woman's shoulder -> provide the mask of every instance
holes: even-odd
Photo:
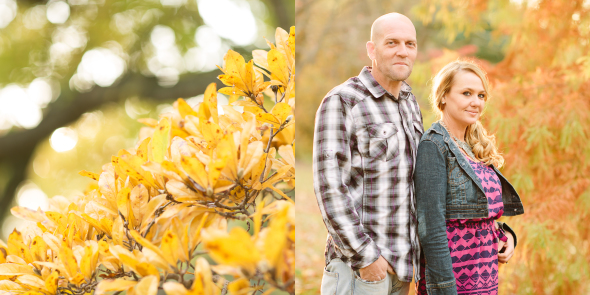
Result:
[[[426,130],[421,138],[420,143],[424,142],[425,141],[429,141],[433,142],[439,146],[444,144],[445,140],[445,138],[443,128],[438,122],[434,122],[430,127],[428,130]]]

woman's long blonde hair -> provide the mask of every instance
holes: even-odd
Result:
[[[442,120],[444,105],[442,102],[443,97],[449,92],[453,84],[455,75],[461,71],[468,71],[477,75],[482,81],[486,95],[486,103],[490,96],[489,83],[485,71],[476,64],[470,61],[458,60],[448,64],[439,71],[433,80],[432,91],[430,97],[430,102],[433,110],[439,114],[439,118]],[[504,159],[497,149],[494,135],[489,135],[479,120],[477,122],[468,126],[465,135],[465,140],[472,148],[473,153],[478,160],[488,165],[492,164],[498,168],[502,167],[504,163]]]

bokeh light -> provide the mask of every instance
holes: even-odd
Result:
[[[46,5],[38,5],[28,9],[24,14],[23,25],[28,29],[33,30],[40,29],[47,23],[46,12]]]
[[[125,61],[111,50],[106,48],[96,48],[86,52],[82,58],[82,60],[78,66],[77,72],[72,78],[69,85],[81,92],[90,90],[94,84],[103,87],[109,87],[126,71],[126,65]]]
[[[42,210],[47,210],[49,205],[48,199],[47,195],[34,183],[29,181],[23,184],[18,191],[17,196],[17,202],[18,206],[24,207],[28,208],[32,210],[36,210],[39,208]]]
[[[52,23],[57,24],[61,24],[66,22],[70,15],[70,7],[66,2],[62,1],[56,1],[58,2],[53,2],[48,5],[46,15],[47,15],[47,19]]]
[[[198,8],[201,15],[205,23],[211,27],[220,36],[228,39],[237,45],[244,46],[253,42],[257,36],[257,27],[256,22],[249,5],[247,1],[242,0],[238,1],[224,0],[209,1],[205,0],[197,0]]]
[[[17,13],[17,6],[16,1],[12,0],[0,0],[0,28],[3,28],[7,26],[15,17]]]
[[[52,88],[50,84],[46,79],[41,78],[37,78],[32,81],[29,85],[26,90],[28,97],[40,107],[43,108],[50,102],[54,99],[53,94]]]
[[[42,121],[42,113],[39,105],[34,101],[38,98],[31,99],[24,88],[14,84],[11,84],[0,90],[0,129],[7,129],[15,125],[28,129],[36,127]]]
[[[52,134],[50,138],[50,144],[53,149],[57,152],[63,152],[68,151],[74,148],[78,141],[78,136],[76,131],[70,128],[66,127],[62,127],[55,130]]]
[[[186,2],[186,0],[160,0],[160,1],[163,6],[178,7],[179,7],[185,4]]]

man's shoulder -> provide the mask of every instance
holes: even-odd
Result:
[[[331,98],[337,97],[346,104],[353,108],[357,104],[365,99],[366,97],[372,95],[369,91],[359,78],[360,77],[355,76],[348,79],[348,80],[343,83],[335,87],[328,92],[324,98],[324,100]]]

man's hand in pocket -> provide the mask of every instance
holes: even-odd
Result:
[[[383,280],[386,276],[388,272],[392,274],[394,273],[393,269],[385,259],[381,255],[377,260],[368,266],[359,270],[360,275],[362,280],[369,281],[378,281]]]

